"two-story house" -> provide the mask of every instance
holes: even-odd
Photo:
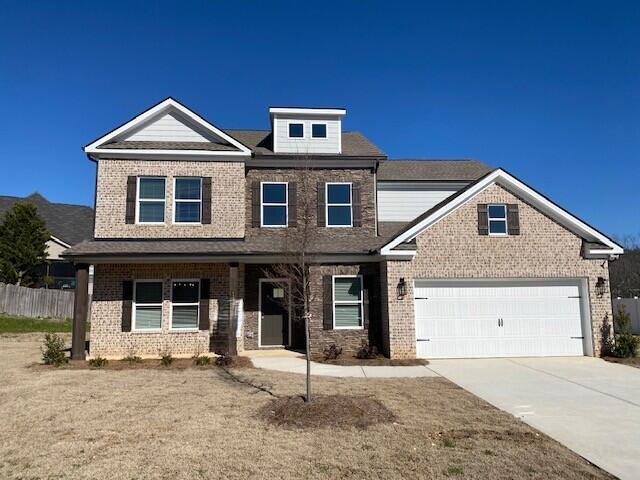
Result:
[[[315,357],[333,343],[352,354],[365,340],[393,358],[576,355],[599,355],[602,335],[612,321],[607,262],[624,252],[619,245],[510,174],[477,161],[391,160],[359,132],[342,131],[345,108],[269,108],[271,130],[222,130],[170,97],[86,146],[84,150],[97,166],[94,239],[74,246],[64,254],[76,264],[78,292],[74,322],[73,358],[84,358],[87,308],[84,299],[88,265],[96,265],[91,313],[90,354],[94,356],[157,355],[162,349],[181,356],[208,351],[230,351],[304,346],[305,337],[296,312],[287,301],[291,292],[269,274],[271,266],[291,261],[292,238],[306,231],[311,293],[310,344]]]

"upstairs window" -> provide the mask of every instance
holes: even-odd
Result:
[[[132,330],[145,331],[151,331],[160,330],[162,326],[162,311],[163,285],[161,281],[144,280],[134,282],[134,303],[132,323]]]
[[[488,205],[488,227],[490,235],[507,235],[508,232],[507,227],[507,209],[506,205],[502,204],[495,205]]]
[[[352,183],[326,183],[326,206],[327,210],[326,214],[327,224],[328,227],[352,227]]]
[[[323,123],[324,124],[312,124],[312,138],[326,138],[327,136],[327,125]]]
[[[289,138],[303,138],[304,136],[304,125],[301,123],[289,123]]]
[[[171,320],[171,329],[178,330],[194,330],[198,329],[199,304],[200,298],[200,282],[196,280],[177,280],[172,282],[172,297]]]
[[[164,223],[165,201],[165,178],[161,177],[138,177],[138,196],[137,223],[145,223],[160,224]]]
[[[262,201],[261,210],[261,226],[266,227],[286,227],[288,223],[288,184],[285,182],[274,182],[270,183],[261,183],[262,192],[261,195]]]
[[[202,199],[202,179],[198,177],[184,177],[175,179],[174,216],[174,223],[201,223]]]
[[[334,329],[356,329],[362,327],[363,309],[362,276],[333,276],[334,324]]]

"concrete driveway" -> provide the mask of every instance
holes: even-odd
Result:
[[[430,362],[429,368],[499,408],[513,414],[535,428],[547,434],[593,463],[621,479],[640,479],[640,369],[606,362],[602,360],[588,357],[556,358],[484,359],[462,360],[434,360]]]

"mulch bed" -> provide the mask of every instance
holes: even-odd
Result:
[[[170,365],[166,366],[162,365],[160,359],[142,359],[137,361],[117,360],[109,360],[103,367],[94,367],[90,365],[88,361],[71,361],[60,366],[46,365],[39,363],[30,365],[30,368],[37,370],[64,369],[69,369],[74,370],[81,369],[104,370],[114,370],[118,371],[123,370],[151,369],[168,370],[183,370],[192,368],[203,369],[211,368],[217,366],[215,362],[216,358],[211,358],[210,364],[201,366],[194,365],[194,359],[188,358],[176,358]],[[237,356],[235,357],[229,357],[229,363],[223,366],[227,368],[253,368],[253,365],[248,357]]]
[[[603,357],[603,359],[609,362],[615,363],[622,364],[638,368],[640,368],[640,357],[621,358],[615,357]]]
[[[393,360],[382,356],[371,359],[361,359],[354,357],[349,357],[327,360],[320,359],[320,362],[323,363],[344,366],[421,366],[428,365],[428,361],[424,359],[397,359]]]
[[[365,429],[370,426],[382,423],[396,422],[396,416],[378,400],[372,397],[339,395],[317,395],[312,397],[312,402],[305,402],[302,396],[286,396],[275,399],[262,408],[259,415],[268,422],[277,426],[298,428],[302,429],[327,427],[334,428],[342,428],[355,427],[361,429]]]

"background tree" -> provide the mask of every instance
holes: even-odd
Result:
[[[614,297],[623,297],[627,298],[635,296],[640,296],[640,235],[625,235],[624,237],[615,239],[624,246],[625,252],[620,258],[610,263],[610,274],[611,292]]]
[[[47,242],[49,237],[44,220],[38,215],[36,206],[28,202],[17,202],[7,211],[0,226],[0,281],[13,284],[19,284],[25,286],[32,286],[40,279],[36,268],[46,262],[47,256]]]
[[[307,165],[299,174],[296,183],[292,182],[296,198],[294,211],[289,210],[289,226],[286,230],[283,241],[284,258],[282,262],[264,269],[265,277],[284,291],[289,291],[289,300],[285,297],[282,302],[287,309],[287,301],[291,301],[294,322],[303,324],[305,334],[306,364],[306,391],[305,402],[311,402],[311,353],[310,322],[312,318],[311,306],[314,300],[314,296],[310,284],[310,251],[313,240],[313,223],[314,219],[312,215],[314,204],[312,200],[316,194],[310,169]]]

